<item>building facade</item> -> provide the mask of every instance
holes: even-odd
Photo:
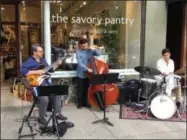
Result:
[[[22,1],[18,0],[3,0],[1,3],[1,17],[0,21],[1,39],[1,54],[3,68],[1,73],[4,73],[6,80],[6,74],[11,73],[10,69],[13,69],[12,74],[15,74],[15,68],[17,77],[20,73],[20,66],[31,54],[31,48],[32,44],[40,44],[44,45],[45,57],[50,64],[62,55],[63,49],[73,53],[78,46],[78,39],[85,34],[89,41],[89,45],[96,47],[102,50],[106,60],[108,62],[111,69],[124,69],[128,68],[132,69],[136,66],[143,65],[155,68],[156,66],[156,62],[161,56],[161,50],[166,47],[171,49],[173,58],[176,62],[176,69],[183,67],[186,63],[186,44],[187,6],[186,2],[182,1],[171,3],[168,1],[148,1],[144,2],[140,1],[69,1],[53,0],[49,1],[29,0]],[[65,67],[60,67],[59,70],[73,70],[75,69],[74,65],[76,60],[70,59]],[[175,19],[171,18],[171,14],[176,14],[181,15],[180,24],[175,24]],[[178,27],[175,33],[171,33],[174,26]],[[176,39],[177,45],[173,46],[172,40]],[[176,13],[172,13],[173,9],[178,10]]]

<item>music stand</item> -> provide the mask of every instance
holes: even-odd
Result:
[[[59,95],[68,95],[68,90],[69,86],[67,85],[52,85],[50,86],[40,86],[36,87],[36,89],[39,97],[40,96],[48,96],[53,97]],[[40,135],[42,135],[46,129],[51,119],[52,119],[52,129],[54,130],[52,130],[55,135],[55,131],[57,132],[57,136],[59,140],[58,122],[55,116],[54,110],[54,106],[55,102],[53,104],[52,110],[52,114],[50,118],[48,119],[47,123],[44,127]]]
[[[93,85],[105,84],[104,85],[103,93],[104,91],[103,97],[104,105],[103,103],[104,109],[104,115],[103,119],[99,120],[93,122],[93,124],[98,123],[106,123],[111,126],[115,126],[110,122],[109,123],[108,118],[106,118],[106,109],[105,100],[106,100],[105,96],[106,88],[106,84],[114,83],[118,81],[118,77],[119,73],[111,73],[109,74],[95,74],[91,76],[90,84]]]

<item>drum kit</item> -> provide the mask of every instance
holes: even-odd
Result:
[[[162,120],[168,119],[172,117],[176,112],[179,118],[181,118],[179,111],[179,109],[177,106],[176,101],[171,98],[171,97],[167,95],[166,91],[166,87],[167,83],[166,84],[165,78],[159,79],[162,81],[158,82],[156,81],[159,81],[154,79],[156,78],[149,78],[157,75],[161,75],[160,71],[157,71],[159,70],[153,68],[147,67],[137,66],[139,67],[135,67],[134,69],[141,74],[141,75],[146,78],[140,78],[140,84],[139,89],[137,102],[139,102],[135,105],[140,106],[141,101],[140,100],[140,99],[144,98],[145,107],[142,109],[135,112],[145,112],[146,114],[146,118],[149,113],[150,113],[155,117]],[[180,77],[178,76],[174,76],[175,83],[175,87],[178,87],[180,82]],[[186,94],[185,96],[185,103],[186,101]],[[184,108],[186,108],[186,103],[185,106]]]

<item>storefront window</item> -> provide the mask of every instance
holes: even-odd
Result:
[[[141,30],[140,32],[141,26],[141,1],[127,1],[126,4],[126,18],[130,19],[134,19],[134,22],[131,24],[133,25],[127,24],[126,29],[126,38],[125,36],[126,42],[126,59],[127,59],[126,63],[128,68],[133,68],[140,65],[140,36]]]
[[[15,21],[15,5],[1,5],[1,20],[3,21],[10,22]]]
[[[3,78],[6,79],[10,78],[11,76],[15,76],[16,74],[16,70],[15,72],[16,66],[16,55],[17,47],[15,30],[15,25],[9,25],[5,24],[7,25],[2,25],[1,36],[0,42],[1,40],[0,49],[0,56],[2,60],[1,63],[1,65],[3,73]]]
[[[0,8],[0,46],[1,68],[1,75],[3,75],[3,79],[7,79],[11,77],[16,75],[16,70],[15,72],[16,66],[16,58],[17,44],[16,39],[17,41],[16,32],[16,27],[14,23],[15,21],[15,5],[1,5]]]
[[[40,23],[41,21],[41,2],[39,1],[22,1],[22,3],[20,5],[20,12],[21,22],[34,23]]]
[[[104,55],[103,59],[107,60],[111,69],[132,68],[140,64],[140,29],[141,25],[140,21],[141,13],[141,2],[135,1],[72,1],[66,1],[60,2],[51,3],[51,37],[52,47],[57,48],[61,48],[66,49],[70,52],[73,52],[78,46],[78,40],[84,35],[89,41],[89,46],[93,46],[99,49],[101,49]],[[73,64],[74,59],[71,59]]]
[[[41,2],[39,1],[22,1],[18,4],[14,2],[5,4],[7,5],[0,5],[0,56],[2,56],[1,66],[3,67],[3,72],[5,76],[4,78],[7,79],[11,77],[11,76],[15,76],[16,72],[15,69],[19,70],[20,66],[18,62],[19,61],[18,57],[21,59],[20,64],[28,58],[31,54],[31,48],[32,44],[41,43]],[[19,50],[18,47],[20,47],[21,52],[19,52],[20,56],[17,56],[18,54],[17,50]],[[19,25],[16,23],[20,23],[20,29],[22,30],[19,30]],[[20,40],[20,45],[18,45],[18,40]],[[21,36],[19,36],[18,37],[19,31]],[[18,13],[15,12],[18,11]],[[20,8],[18,9],[15,8]]]
[[[41,44],[41,2],[39,1],[22,1],[20,4],[20,13],[21,31],[21,43],[22,61],[26,60],[32,53],[31,52],[31,46],[34,44]]]
[[[52,62],[56,60],[63,55],[65,51],[72,53],[72,57],[66,61],[68,66],[66,67],[61,67],[62,70],[76,70],[76,59],[75,52],[78,47],[78,40],[84,36],[89,40],[89,46],[97,48],[101,50],[103,54],[100,58],[109,64],[110,69],[116,69],[133,68],[136,66],[140,65],[140,30],[141,24],[140,20],[141,16],[141,1],[53,1],[50,2],[51,32],[51,42]],[[21,41],[19,46],[21,50],[21,62],[25,61],[31,54],[31,45],[38,43],[44,45],[44,12],[45,8],[43,4],[45,1],[21,1],[19,6],[15,4],[5,5],[1,5],[1,18],[0,20],[1,24],[0,28],[1,32],[1,36],[8,40],[8,47],[14,46],[14,51],[10,52],[16,54],[16,47],[18,47],[17,40]],[[21,30],[18,31],[16,27],[18,22],[20,22]],[[15,7],[19,7],[18,11],[20,15],[16,15]],[[1,55],[5,54],[2,50],[7,50],[1,47]],[[20,32],[21,37],[15,35]],[[20,21],[17,20],[16,17],[20,17]],[[17,62],[13,63],[17,65]]]
[[[22,57],[22,61],[26,60],[32,53],[31,52],[31,47],[33,44],[37,44],[41,42],[40,39],[41,38],[40,35],[41,34],[40,31],[40,24],[33,24],[29,23],[31,24],[21,25],[21,49]]]

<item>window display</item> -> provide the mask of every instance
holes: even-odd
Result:
[[[76,63],[75,51],[78,46],[78,41],[81,37],[85,36],[89,41],[89,47],[95,47],[100,50],[103,54],[101,58],[108,62],[111,69],[115,69],[132,68],[135,66],[139,65],[140,59],[140,21],[141,6],[140,2],[136,2],[128,1],[129,2],[121,1],[83,1],[78,1],[76,2],[70,1],[67,2],[51,3],[51,18],[52,46],[58,46],[60,49],[62,46],[69,52],[74,53],[72,58],[69,58],[67,61],[68,65]]]
[[[67,53],[71,53],[72,57],[67,59],[65,64],[59,67],[58,71],[65,70],[75,70],[77,63],[75,51],[79,46],[78,42],[81,37],[87,38],[89,47],[93,47],[99,49],[103,54],[97,58],[108,63],[110,69],[118,69],[133,68],[139,65],[140,59],[140,28],[141,2],[125,1],[59,1],[57,2],[50,2],[51,38],[51,58],[52,62],[55,61]],[[44,5],[44,1],[24,1],[20,3],[20,25],[21,27],[20,36],[16,37],[17,31],[14,24],[16,24],[16,12],[15,5],[1,5],[1,15],[2,21],[1,32],[1,36],[8,40],[6,42],[1,48],[1,55],[5,55],[4,51],[11,53],[13,55],[16,51],[17,44],[16,40],[20,40],[20,57],[21,63],[27,59],[31,54],[31,44],[41,44],[45,50],[44,41]],[[18,64],[15,59],[14,65]]]
[[[16,69],[16,41],[15,30],[15,26],[5,25],[2,26],[3,32],[1,32],[1,46],[0,44],[1,55],[3,71],[5,76],[4,75],[4,79],[7,79],[12,76],[15,76],[16,74],[15,67]]]

